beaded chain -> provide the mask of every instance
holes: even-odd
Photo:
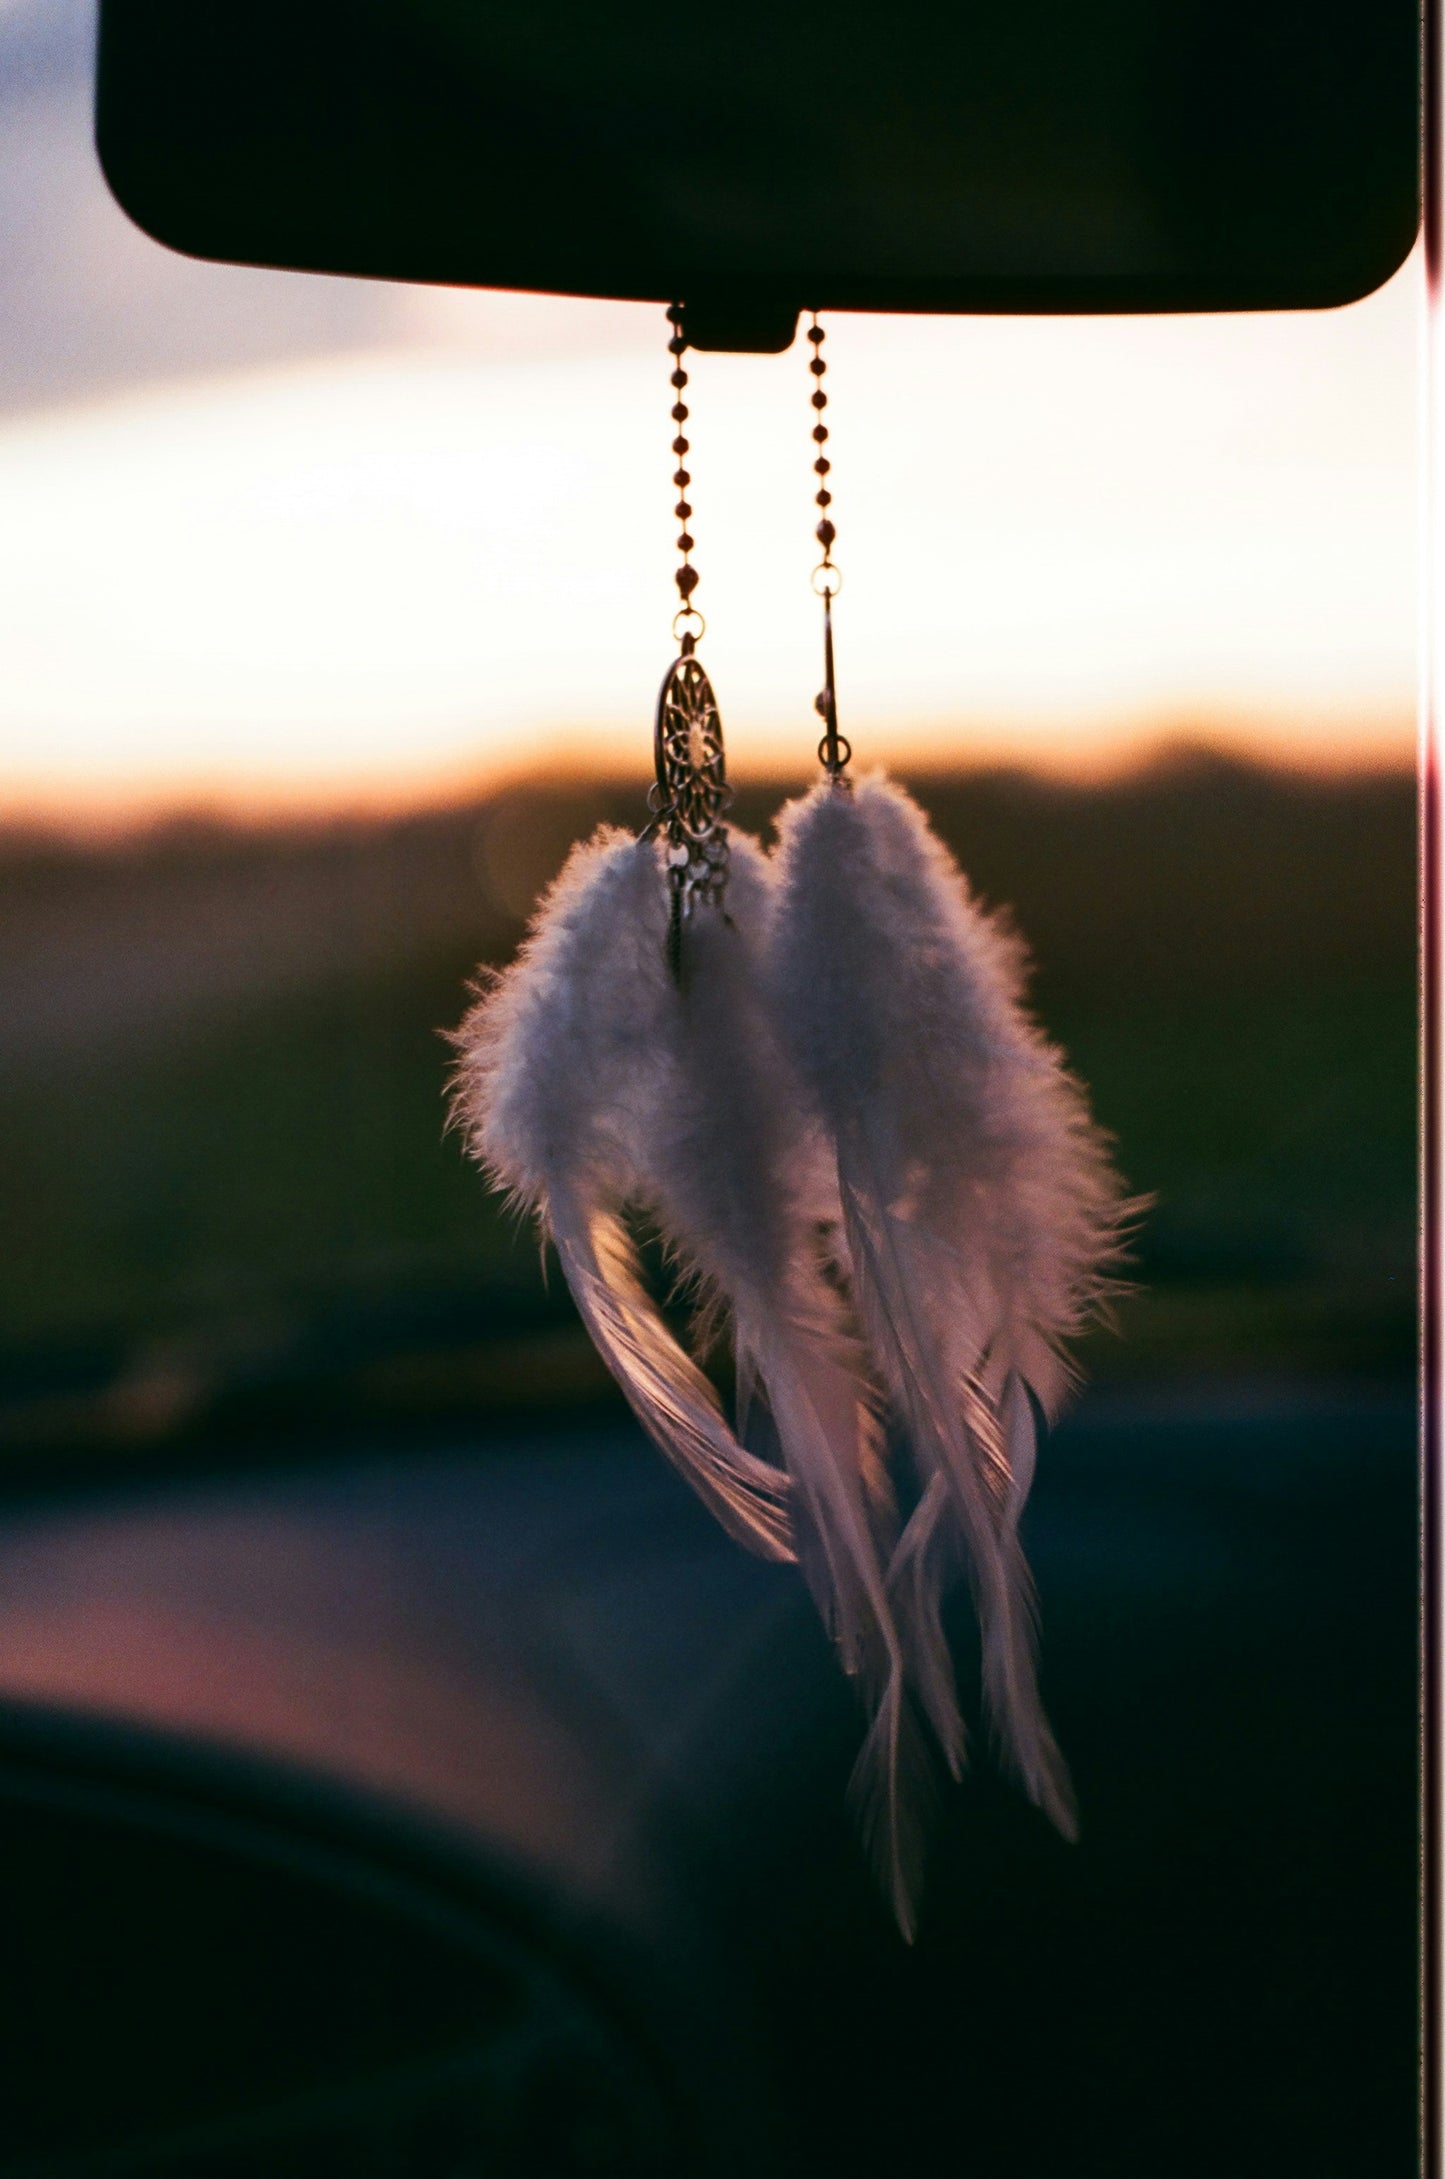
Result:
[[[683,560],[674,577],[681,601],[673,632],[681,640],[687,656],[705,631],[705,621],[691,601],[700,577],[689,558],[696,544],[687,526],[694,511],[686,496],[692,478],[684,463],[691,447],[683,428],[689,419],[689,409],[684,399],[689,377],[682,361],[687,345],[681,305],[671,304],[666,313],[672,333],[667,346],[674,365],[669,381],[676,395],[670,414],[678,429],[671,447],[679,462],[672,480],[680,495],[673,512],[682,526],[676,544]]]
[[[807,338],[813,350],[808,366],[815,383],[810,403],[816,415],[811,437],[817,450],[812,468],[819,481],[814,500],[820,516],[814,535],[822,548],[822,557],[812,572],[812,586],[824,607],[824,686],[815,699],[815,709],[824,722],[825,732],[818,746],[818,758],[834,785],[845,788],[850,784],[845,773],[852,754],[850,742],[838,730],[832,626],[832,602],[842,588],[842,574],[831,554],[837,533],[830,511],[834,499],[829,482],[832,464],[826,450],[831,435],[823,417],[829,401],[822,382],[828,368],[822,352],[825,333],[814,310]]]
[[[690,558],[696,543],[689,526],[694,511],[687,495],[692,479],[685,462],[691,446],[684,429],[690,413],[684,397],[689,378],[682,359],[688,345],[681,305],[669,305],[673,437],[672,450],[678,464],[672,480],[679,495],[674,511],[681,526],[676,542],[681,561],[674,578],[680,602],[671,627],[680,652],[668,667],[658,699],[654,737],[655,781],[648,798],[652,817],[649,833],[664,833],[671,900],[669,958],[680,981],[682,968],[682,928],[698,904],[721,905],[728,873],[728,846],[725,816],[733,796],[726,775],[722,725],[714,692],[695,650],[707,626],[693,599],[700,577]]]

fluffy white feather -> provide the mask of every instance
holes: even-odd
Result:
[[[536,1216],[553,1243],[587,1329],[647,1432],[735,1537],[767,1557],[792,1556],[785,1476],[738,1444],[712,1384],[672,1335],[644,1284],[624,1210],[638,1195],[637,1147],[667,1099],[676,997],[665,968],[667,897],[656,845],[607,828],[575,851],[540,907],[515,964],[487,982],[455,1037],[454,1111],[471,1150],[495,1185]]]
[[[881,1457],[877,1402],[842,1297],[827,1277],[819,1235],[838,1218],[836,1173],[827,1140],[811,1117],[765,999],[764,958],[772,920],[773,873],[755,841],[734,833],[725,917],[699,911],[684,932],[686,974],[674,992],[675,1028],[662,1039],[676,1074],[637,1153],[647,1199],[682,1262],[730,1315],[740,1380],[764,1399],[789,1478],[799,1555],[820,1609],[873,1717],[852,1786],[865,1835],[901,1926],[911,1932],[919,1855],[919,1778],[925,1761],[907,1700],[905,1662],[887,1586],[886,1563],[897,1526]]]
[[[772,871],[755,841],[733,833],[725,911],[700,903],[682,929],[680,975],[668,966],[667,896],[658,847],[606,833],[575,854],[543,906],[517,963],[488,987],[459,1032],[458,1105],[472,1148],[497,1184],[535,1212],[554,1242],[585,1323],[644,1425],[736,1536],[778,1557],[794,1542],[823,1617],[872,1715],[853,1788],[881,1875],[902,1925],[911,1931],[919,1845],[915,1770],[922,1765],[885,1569],[897,1530],[881,1456],[877,1402],[843,1297],[830,1281],[819,1232],[839,1217],[832,1151],[809,1114],[764,997],[761,967],[771,919]],[[729,1427],[710,1384],[672,1337],[642,1284],[623,1212],[648,1215],[710,1313],[731,1320],[741,1401],[765,1404],[784,1473],[750,1453]]]
[[[889,1569],[911,1680],[951,1767],[961,1766],[964,1740],[938,1608],[952,1553],[961,1542],[982,1627],[985,1695],[994,1724],[1029,1793],[1067,1833],[1074,1823],[1067,1777],[1036,1693],[1032,1588],[1017,1534],[1035,1458],[1031,1395],[1052,1416],[1071,1381],[1063,1345],[1103,1294],[1123,1215],[1119,1187],[1080,1088],[1022,1007],[1022,950],[1010,932],[980,908],[914,802],[878,776],[849,791],[825,784],[783,812],[769,981],[775,1014],[835,1151],[846,1260],[869,1348],[920,1467],[921,1496]]]

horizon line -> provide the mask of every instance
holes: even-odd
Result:
[[[100,842],[193,826],[226,830],[297,829],[422,817],[528,790],[613,787],[634,776],[645,795],[647,766],[630,763],[621,751],[580,743],[551,743],[529,761],[510,754],[491,763],[395,772],[346,782],[330,774],[247,781],[238,775],[202,775],[84,791],[0,786],[0,835]],[[1382,721],[1348,741],[1333,734],[1320,737],[1219,719],[1209,723],[1181,720],[1176,724],[1089,738],[1076,728],[1042,743],[972,724],[950,750],[931,737],[853,763],[860,776],[876,769],[924,778],[1021,776],[1084,792],[1206,763],[1319,783],[1418,775],[1418,730],[1414,721]],[[791,785],[812,778],[817,766],[783,748],[767,758],[750,749],[747,778],[732,781],[735,789]]]

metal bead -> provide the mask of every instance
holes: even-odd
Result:
[[[675,389],[685,387],[688,382],[688,375],[685,370],[678,368],[671,375],[670,382]]]
[[[680,355],[685,352],[688,344],[685,338],[680,334],[676,334],[668,343],[668,351],[675,356]]]
[[[826,549],[835,541],[836,531],[832,522],[825,518],[817,527],[815,534],[819,541]]]
[[[816,355],[810,361],[809,368],[811,373],[820,377],[826,373],[827,366],[821,355]]]
[[[698,571],[690,566],[684,566],[676,571],[675,580],[678,589],[685,600],[697,586],[699,579]]]
[[[807,337],[809,341],[815,344],[821,343],[825,337],[824,329],[820,326],[814,325],[808,330]]]
[[[679,551],[686,553],[694,549],[695,541],[685,530],[677,538],[677,547]]]
[[[826,489],[820,489],[815,496],[816,504],[821,508],[825,508],[832,503],[832,494]]]
[[[811,404],[819,411],[827,405],[828,396],[819,388],[811,398]]]
[[[680,456],[685,455],[689,450],[690,442],[684,437],[679,436],[672,441],[671,451]]]
[[[693,511],[692,506],[685,500],[680,500],[675,507],[675,514],[679,520],[685,523],[691,516]]]
[[[827,440],[829,436],[828,428],[820,423],[813,429],[812,436],[815,442],[821,444]]]
[[[820,456],[813,465],[814,471],[820,476],[825,476],[830,472],[831,462],[825,457]]]
[[[685,404],[679,402],[673,406],[670,413],[673,420],[680,424],[686,420],[689,414],[689,410]]]
[[[690,474],[684,469],[680,468],[674,475],[673,482],[680,489],[685,489],[691,482]]]

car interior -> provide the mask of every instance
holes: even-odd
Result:
[[[1417,785],[1407,768],[1291,773],[1194,745],[1080,784],[1008,765],[936,771],[921,783],[939,831],[988,899],[1011,901],[1037,958],[1040,1006],[1094,1088],[1131,1182],[1149,1195],[1116,1319],[1081,1344],[1086,1390],[1046,1442],[1024,1527],[1040,1598],[1044,1689],[1082,1809],[1078,1843],[1066,1843],[1005,1777],[971,1696],[968,1780],[939,1789],[918,1938],[903,1943],[860,1851],[845,1799],[860,1717],[796,1568],[747,1557],[649,1446],[538,1254],[442,1133],[447,1046],[474,964],[511,958],[535,893],[600,817],[635,826],[643,783],[534,777],[430,806],[250,826],[193,819],[98,839],[5,826],[0,1091],[13,1217],[0,1363],[0,1865],[4,1866],[3,2179],[426,2179],[967,2173],[974,2179],[1402,2179],[1420,2167]],[[94,155],[127,218],[169,251],[308,277],[596,297],[682,310],[697,349],[783,356],[804,311],[983,318],[1346,311],[1396,274],[1420,233],[1422,20],[1411,0],[1116,0],[1103,10],[971,4],[581,8],[569,0],[99,0]],[[947,1628],[967,1696],[979,1640],[960,1584]],[[777,795],[746,778],[737,821],[760,828]]]

